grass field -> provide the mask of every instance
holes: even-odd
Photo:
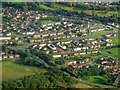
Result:
[[[43,24],[53,22],[52,20],[40,20],[37,22]]]
[[[116,45],[120,44],[118,37],[119,36],[114,36],[116,37],[110,37],[111,40],[112,38],[112,43],[113,41]]]
[[[70,87],[75,88],[94,88],[92,86],[85,84],[81,83],[78,83],[74,84]]]
[[[104,57],[103,56],[105,55],[95,55],[97,56],[92,56],[92,58]]]
[[[111,85],[104,85],[103,82],[104,78],[101,76],[88,76],[90,77],[86,76],[82,78],[80,79],[82,79],[90,82],[99,84],[105,86],[116,88],[119,88]]]
[[[3,61],[2,64],[2,80],[4,81],[8,80],[12,79],[10,80],[23,77],[29,75],[31,75],[38,72],[48,72],[44,69],[38,68],[36,67],[28,66],[20,64],[16,64],[20,62],[16,62],[16,63],[13,61]]]
[[[81,13],[82,10],[79,8],[70,7],[63,5],[54,3],[54,7],[49,7],[44,4],[45,5],[41,4],[39,7],[46,9],[55,10],[62,9],[70,11],[78,11],[76,12]],[[110,16],[114,14],[118,14],[118,11],[108,11],[106,14],[105,11],[103,11],[95,10],[95,15],[96,13],[99,17],[103,17],[106,16],[106,17]],[[93,10],[84,10],[84,12],[90,15],[94,14],[93,13]]]
[[[104,37],[102,36],[98,36],[95,38],[99,38],[100,39]]]
[[[21,45],[17,45],[13,47],[23,47],[27,46],[27,44],[23,44]]]
[[[99,34],[108,33],[112,31],[96,31],[98,32],[93,32],[93,34]]]
[[[81,79],[91,82],[101,84],[103,83],[103,77],[101,76],[91,76],[87,77],[88,76],[84,77]]]
[[[111,56],[115,58],[120,58],[118,52],[120,49],[120,48],[110,48],[112,49],[101,50],[102,54],[105,55]]]

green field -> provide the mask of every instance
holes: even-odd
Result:
[[[81,83],[78,83],[74,84],[70,87],[75,88],[94,88],[92,86],[85,84]]]
[[[38,23],[43,24],[53,22],[52,20],[39,20]]]
[[[60,4],[54,3],[54,6],[52,7],[47,7],[49,6],[45,5],[45,2],[44,4],[40,4],[39,7],[42,8],[46,9],[47,11],[49,9],[53,11],[55,10],[62,9],[70,11],[75,11],[79,13],[81,13],[82,9],[81,11],[81,8],[74,7],[70,7]],[[118,14],[118,11],[108,11],[107,13],[104,11],[95,10],[95,14],[96,14],[100,17],[105,17],[103,16],[107,17],[110,16],[114,14]],[[92,15],[93,14],[93,10],[84,10],[84,12],[90,15]]]
[[[23,47],[27,46],[27,44],[23,44],[21,45],[17,45],[13,47]]]
[[[31,75],[35,73],[46,72],[46,70],[44,69],[39,68],[31,66],[21,65],[23,64],[16,64],[20,62],[16,61],[18,62],[10,61],[3,61],[2,64],[2,80],[4,81],[12,79],[20,78],[26,76]]]
[[[106,85],[102,84],[105,82],[103,80],[105,79],[101,76],[88,76],[90,77],[86,76],[82,78],[80,79],[82,79],[90,82],[99,84],[105,86],[116,88],[119,88],[111,85]]]
[[[101,50],[102,54],[105,55],[111,56],[115,58],[119,58],[120,58],[120,57],[118,57],[119,55],[118,56],[118,52],[120,49],[118,48],[113,48],[109,49]]]
[[[116,37],[115,35],[115,37],[110,37],[110,38],[112,41],[113,42],[117,45],[120,44],[118,40],[119,40],[117,35]]]
[[[93,34],[101,34],[106,33],[110,33],[112,31],[96,31],[98,32],[93,32]]]
[[[105,55],[95,55],[97,56],[92,56],[92,58],[104,57],[103,56]]]
[[[104,37],[102,36],[97,36],[96,38],[100,39]]]
[[[102,84],[103,82],[103,77],[101,76],[90,76],[88,77],[86,76],[82,78],[84,80],[95,83]]]

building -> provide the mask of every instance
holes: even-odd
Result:
[[[54,58],[58,58],[61,57],[61,54],[57,53],[58,54],[52,54]]]

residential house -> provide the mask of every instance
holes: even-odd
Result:
[[[79,54],[80,53],[76,52],[72,54],[75,56],[78,56]]]
[[[106,34],[105,36],[109,38],[110,36],[111,38],[112,34]]]
[[[50,33],[49,36],[55,36],[57,34],[55,33]]]
[[[91,54],[91,51],[86,51],[86,54]]]
[[[51,53],[50,52],[50,50],[43,50],[43,52],[45,52],[47,54]]]
[[[17,40],[16,43],[19,44],[24,44],[23,40]]]
[[[50,27],[47,27],[47,29],[52,29],[52,26],[48,26]]]
[[[40,38],[42,36],[38,34],[37,34],[32,37],[36,38]]]
[[[17,54],[13,57],[17,59],[20,58],[20,55]]]
[[[61,24],[61,22],[56,22],[55,25]]]
[[[39,46],[41,47],[43,47],[48,44],[46,43],[40,43]]]
[[[12,38],[10,37],[0,37],[0,40],[10,40]]]
[[[74,51],[78,51],[81,50],[81,47],[78,47],[74,48]]]
[[[67,57],[69,55],[67,54],[62,54],[62,57]]]
[[[114,43],[107,43],[103,44],[107,47],[110,46],[114,46],[116,44]]]
[[[14,59],[14,55],[9,55],[8,58],[10,59]]]
[[[49,34],[43,34],[40,36],[45,37],[49,36]]]
[[[96,32],[98,30],[96,29],[92,29],[94,30],[90,30],[90,32]]]
[[[56,50],[58,48],[54,47],[56,46],[52,44],[49,46],[52,50]]]
[[[61,44],[58,46],[62,48],[62,49],[66,49],[66,46],[65,46]]]
[[[92,44],[98,43],[97,40],[93,40],[95,41],[91,41]]]
[[[72,40],[65,40],[67,41],[62,41],[61,44],[67,44],[72,42]]]
[[[89,48],[100,48],[100,44],[94,44],[96,45],[93,45]]]
[[[88,50],[88,46],[83,46],[82,49],[86,50],[87,48]]]
[[[65,66],[66,65],[70,65],[77,64],[77,61],[71,61],[73,60],[69,61],[64,61]]]
[[[6,56],[2,56],[2,59],[8,59],[9,57],[5,55]]]
[[[82,52],[84,51],[78,53],[81,55],[85,55],[86,53],[87,52]]]
[[[65,33],[63,32],[57,32],[57,35],[63,35]]]
[[[98,53],[98,50],[92,50],[91,53],[94,54]]]
[[[34,32],[28,32],[25,34],[30,35],[32,35],[36,33]]]
[[[52,54],[54,58],[56,58],[61,57],[61,54],[57,53],[56,54]]]
[[[100,29],[97,30],[99,31],[104,31],[106,29],[102,28]]]

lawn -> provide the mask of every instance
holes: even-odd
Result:
[[[110,85],[104,85],[103,82],[104,78],[101,76],[88,76],[90,77],[86,76],[82,78],[80,79],[82,79],[90,82],[99,84],[105,86],[116,88],[117,88],[117,87]]]
[[[119,36],[114,36],[116,37],[110,37],[111,40],[112,38],[112,43],[113,41],[116,45],[120,44],[118,40],[119,40],[118,37]]]
[[[88,76],[90,77],[86,76],[82,78],[84,80],[95,83],[102,84],[103,82],[103,77],[101,76]]]
[[[13,61],[3,61],[2,64],[2,80],[4,81],[13,79],[20,78],[25,76],[35,74],[33,73],[37,73],[40,72],[38,73],[43,72],[48,72],[46,70],[41,68],[29,66],[24,65],[20,64],[16,64],[20,62],[17,61],[16,63]]]
[[[42,4],[41,3],[38,7],[46,9],[54,10],[54,8],[51,8]]]
[[[109,15],[118,14],[118,11],[111,11],[107,12],[108,14]]]
[[[75,11],[79,13],[81,13],[82,10],[80,8],[74,7],[69,7],[64,5],[58,4],[53,5],[56,7],[49,7],[44,4],[45,5],[42,4],[38,6],[45,9],[55,10],[62,9],[70,11]],[[117,11],[108,11],[106,14],[105,11],[103,11],[95,10],[95,15],[96,13],[99,17],[103,17],[106,16],[107,17],[113,15],[113,13],[116,14],[119,12]],[[84,10],[84,12],[90,15],[94,14],[93,13],[92,14],[93,10]]]
[[[97,36],[96,38],[100,39],[104,37],[102,36]]]
[[[38,23],[43,24],[53,22],[52,20],[38,20]]]
[[[92,58],[104,57],[103,56],[105,55],[95,55],[97,56],[92,56]]]
[[[110,33],[112,31],[96,31],[98,32],[93,32],[93,34],[101,34],[106,33]]]
[[[21,45],[17,45],[13,47],[23,47],[27,46],[27,44],[23,44]]]
[[[93,87],[87,84],[79,83],[75,83],[77,84],[74,84],[70,87],[73,88],[93,88]]]
[[[120,57],[118,57],[119,55],[118,56],[118,52],[120,49],[118,48],[113,48],[109,49],[101,50],[102,54],[105,55],[111,56],[115,58],[119,58],[120,58]]]

